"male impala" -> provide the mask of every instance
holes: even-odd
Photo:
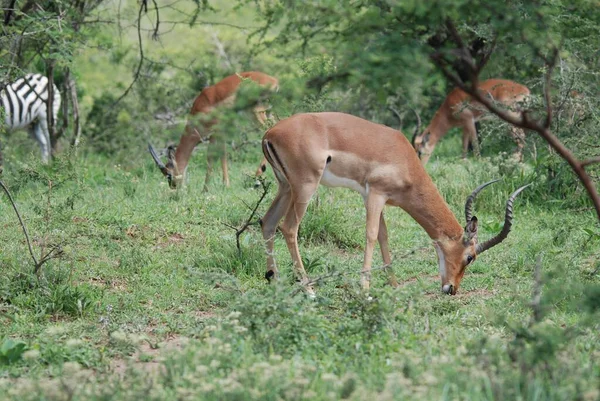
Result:
[[[314,293],[300,257],[297,240],[298,227],[306,211],[308,203],[320,184],[333,187],[345,187],[358,191],[363,197],[366,208],[366,242],[361,281],[364,290],[369,288],[371,265],[375,241],[379,241],[384,264],[388,266],[391,262],[383,210],[386,204],[402,207],[421,225],[433,240],[437,252],[443,293],[456,294],[466,267],[480,254],[505,239],[511,229],[513,200],[524,187],[514,192],[507,202],[505,223],[501,233],[484,243],[477,243],[477,217],[472,217],[471,205],[478,192],[493,181],[480,186],[468,197],[465,208],[467,224],[463,229],[439,193],[417,157],[409,142],[399,131],[346,114],[329,112],[321,113],[298,114],[281,121],[267,131],[262,141],[263,153],[272,167],[279,184],[278,192],[271,206],[261,221],[263,236],[267,245],[267,279],[276,278],[278,272],[273,256],[274,236],[280,219],[285,216],[281,229],[294,263],[294,268],[310,295]],[[397,284],[393,271],[388,269],[391,284]]]
[[[186,132],[181,137],[177,148],[169,147],[167,156],[168,160],[166,165],[161,161],[153,147],[149,144],[149,150],[155,162],[161,171],[166,177],[171,188],[175,189],[182,183],[193,150],[198,143],[209,138],[209,145],[207,151],[207,169],[204,188],[206,192],[214,161],[217,156],[221,157],[224,184],[229,187],[229,181],[225,139],[212,135],[211,128],[217,121],[213,119],[209,121],[190,118],[186,126]],[[220,106],[229,107],[234,103],[236,92],[243,80],[249,79],[273,90],[278,90],[278,79],[260,72],[241,72],[227,77],[212,86],[205,88],[196,98],[190,112],[190,117],[208,114]],[[267,110],[263,105],[254,106],[254,112],[257,119],[262,125],[267,121]],[[267,161],[263,159],[258,171],[264,171]]]
[[[470,142],[473,146],[475,153],[479,156],[479,147],[475,123],[490,116],[485,107],[479,103],[470,99],[469,95],[457,88],[447,96],[442,105],[435,114],[429,126],[419,135],[413,136],[413,145],[418,153],[423,165],[427,163],[438,141],[453,127],[459,127],[463,129],[462,144],[462,155],[464,159]],[[478,88],[496,101],[517,113],[518,103],[525,101],[531,93],[527,87],[512,81],[497,79],[490,79],[480,83]],[[524,145],[524,130],[511,127],[511,134],[517,145],[515,155],[520,161],[522,158],[522,152]]]

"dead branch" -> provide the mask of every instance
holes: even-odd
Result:
[[[111,108],[117,105],[120,101],[126,97],[133,87],[139,78],[145,57],[144,55],[142,38],[141,31],[141,20],[142,14],[145,9],[147,13],[147,5],[146,1],[141,1],[140,8],[138,14],[137,28],[140,59],[135,72],[134,77],[132,81],[123,94],[112,104]]]
[[[6,185],[0,180],[0,185],[6,194],[13,208],[21,226],[28,246],[29,252],[34,263],[34,274],[38,275],[42,265],[51,259],[60,256],[62,253],[62,248],[60,244],[52,246],[48,252],[44,254],[43,251],[40,259],[39,260],[35,257],[33,249],[26,226],[20,214],[12,196]]]
[[[3,189],[7,196],[16,214],[23,231],[28,247],[28,248],[37,270],[38,262],[33,252],[33,249],[29,237],[28,232],[15,203],[10,192],[4,183],[0,179],[0,185]]]
[[[597,162],[597,158],[589,159],[588,163],[579,160],[550,130],[550,126],[552,118],[550,86],[552,72],[558,56],[559,47],[554,47],[551,57],[545,57],[538,52],[538,56],[542,57],[546,63],[546,69],[544,95],[546,106],[546,118],[542,121],[531,118],[529,110],[523,110],[517,118],[494,103],[493,99],[488,98],[485,94],[478,90],[478,77],[483,65],[477,64],[472,66],[468,84],[451,70],[452,60],[448,58],[449,53],[436,52],[431,55],[432,61],[437,65],[448,80],[467,93],[493,113],[505,121],[519,128],[535,131],[569,164],[576,175],[585,188],[594,205],[599,221],[600,219],[600,196],[591,178],[584,169],[586,165]],[[460,57],[464,57],[466,62],[472,61],[471,55],[464,52],[465,46],[452,21],[448,21],[447,25],[461,53]],[[452,55],[456,56],[456,52]]]
[[[258,180],[262,189],[262,193],[252,209],[250,215],[241,227],[236,227],[227,223],[224,223],[226,226],[235,230],[236,230],[236,244],[238,251],[238,255],[241,256],[241,252],[240,237],[250,226],[259,224],[261,220],[253,220],[257,210],[260,205],[268,193],[270,189],[271,183],[266,181],[265,181],[263,177],[259,177]]]

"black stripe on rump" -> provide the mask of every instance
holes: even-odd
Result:
[[[268,148],[269,152],[266,153],[272,153],[273,156],[276,160],[277,165],[280,166],[281,171],[286,178],[287,180],[288,176],[284,166],[275,149],[270,142],[266,141],[265,140],[267,148]],[[274,165],[271,160],[272,167]],[[268,155],[267,158],[269,159]]]

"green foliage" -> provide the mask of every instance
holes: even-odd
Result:
[[[5,339],[0,347],[0,365],[9,365],[14,363],[21,359],[23,354],[27,349],[27,344],[22,341],[15,341],[9,338]]]
[[[269,104],[280,119],[298,112],[345,111],[392,126],[399,125],[386,105],[398,108],[406,132],[417,122],[408,106],[418,109],[426,125],[451,87],[430,61],[433,52],[454,55],[445,24],[450,17],[468,44],[481,37],[489,44],[497,35],[497,47],[481,76],[514,79],[529,86],[535,94],[531,116],[544,116],[542,56],[559,43],[563,44],[552,79],[553,131],[581,159],[598,155],[598,22],[594,1],[494,2],[475,0],[431,2],[241,1],[194,1],[160,5],[159,41],[148,40],[156,18],[151,1],[142,21],[143,68],[129,95],[115,103],[132,81],[140,56],[136,24],[140,2],[91,2],[83,14],[69,2],[39,2],[39,9],[16,17],[0,39],[0,61],[10,77],[17,73],[10,60],[23,70],[45,71],[45,60],[55,59],[59,70],[68,65],[77,79],[85,122],[80,152],[61,155],[48,167],[27,156],[30,140],[18,132],[7,146],[5,176],[30,229],[36,254],[59,244],[62,255],[46,263],[39,277],[32,274],[21,231],[7,202],[0,201],[0,261],[5,279],[0,283],[1,364],[0,399],[215,399],[316,400],[349,399],[590,400],[598,398],[600,280],[597,224],[583,191],[567,165],[536,135],[528,134],[524,164],[510,159],[513,145],[506,126],[494,119],[482,123],[483,157],[459,162],[459,139],[456,131],[446,137],[427,169],[456,216],[462,216],[465,197],[479,184],[502,176],[503,180],[482,192],[475,206],[482,241],[501,230],[506,197],[520,185],[534,182],[515,202],[513,230],[505,242],[477,259],[468,269],[457,297],[440,295],[435,254],[424,231],[402,209],[385,210],[395,271],[402,286],[389,289],[384,271],[375,269],[370,294],[358,290],[364,243],[364,206],[361,197],[352,191],[320,189],[299,229],[300,250],[311,279],[317,279],[317,300],[309,300],[296,282],[285,241],[277,233],[274,252],[282,275],[278,284],[266,286],[264,245],[259,226],[252,226],[242,235],[242,253],[237,251],[233,229],[248,216],[243,202],[256,198],[249,178],[261,156],[259,140],[263,130],[254,123],[250,108],[258,103]],[[232,188],[221,188],[216,177],[207,194],[201,192],[207,148],[200,144],[189,165],[187,187],[173,194],[145,151],[148,140],[161,147],[179,140],[193,99],[203,88],[236,71],[259,70],[279,78],[281,88],[275,94],[246,81],[232,109],[204,117],[220,119],[214,133],[235,144],[230,154]],[[542,257],[540,279],[533,278],[537,257]],[[9,50],[26,38],[18,58]],[[598,166],[587,169],[597,180]],[[257,214],[264,214],[272,193]]]

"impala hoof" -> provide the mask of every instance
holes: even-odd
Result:
[[[269,282],[273,281],[276,277],[276,275],[274,271],[272,270],[270,270],[265,273],[265,279]]]

